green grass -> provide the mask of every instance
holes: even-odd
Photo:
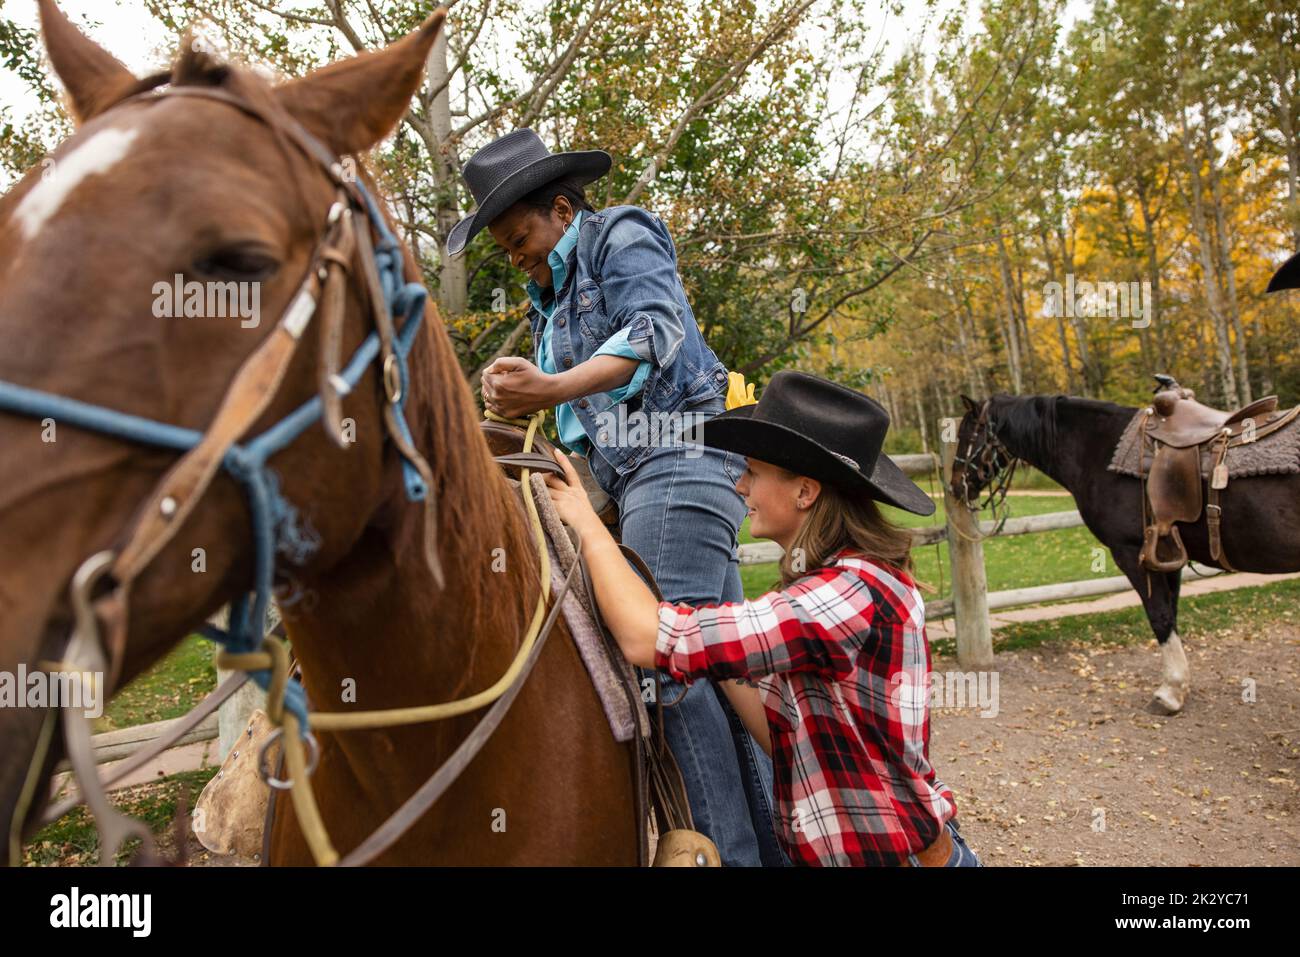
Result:
[[[1300,618],[1300,580],[1286,580],[1271,584],[1181,598],[1179,604],[1179,630],[1180,634],[1221,632],[1246,623],[1253,632],[1275,623],[1296,623]],[[998,629],[993,636],[994,651],[1026,649],[1054,642],[1085,642],[1091,645],[1125,645],[1153,640],[1153,634],[1141,606],[1118,610],[1008,625]],[[955,640],[946,638],[931,638],[930,645],[936,655],[956,656]]]
[[[161,780],[110,794],[110,800],[119,811],[145,823],[156,836],[171,827],[182,793],[188,791],[187,807],[192,811],[202,789],[219,769],[215,766],[201,770],[180,773]],[[24,866],[90,866],[99,864],[100,841],[91,816],[83,805],[38,832],[24,850],[23,862]],[[140,841],[133,839],[117,852],[115,859],[118,867],[128,863]]]
[[[106,708],[103,716],[96,720],[93,730],[97,733],[183,716],[214,688],[216,683],[212,644],[196,636],[190,636],[182,641],[169,653],[119,691]]]
[[[1085,528],[1081,527],[991,539],[984,543],[984,558],[989,591],[994,591],[1122,574],[1111,559],[1109,551]],[[951,596],[951,574],[947,542],[913,549],[917,579],[938,589],[937,593],[925,593],[928,602]],[[1010,496],[1006,501],[1009,517],[1020,517],[1072,510],[1075,506],[1072,497],[1065,494],[1049,496]],[[755,597],[770,589],[779,577],[777,564],[742,566],[741,573],[746,597]],[[922,517],[889,506],[882,509],[888,520],[907,528],[942,527],[945,522],[945,512],[942,501],[938,501],[935,515]],[[740,534],[741,544],[753,542],[746,519]],[[1060,490],[1044,476],[1047,484],[1042,491]],[[981,519],[992,518],[987,514],[981,514]]]
[[[1063,487],[1044,473],[1022,463],[1018,465],[1011,484],[1012,490],[1066,491]]]

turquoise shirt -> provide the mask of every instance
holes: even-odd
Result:
[[[547,257],[552,273],[552,288],[554,295],[547,304],[542,301],[542,287],[532,278],[527,284],[527,291],[535,307],[548,321],[554,311],[555,304],[568,276],[570,259],[576,247],[579,228],[584,211],[579,210],[571,223]],[[585,432],[569,402],[563,402],[555,408],[558,436],[565,447],[586,455],[588,441]],[[651,367],[651,362],[641,360],[628,383],[607,393],[616,405],[640,392]],[[593,355],[609,354],[632,359],[640,358],[628,343],[628,329],[624,328],[609,338]],[[549,321],[537,346],[538,367],[544,372],[555,375],[556,370],[551,351],[551,327]]]

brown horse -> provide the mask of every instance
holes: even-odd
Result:
[[[53,155],[53,176],[30,172],[0,203],[0,379],[202,431],[206,428],[239,365],[275,325],[224,318],[156,318],[154,284],[174,278],[257,282],[264,316],[279,317],[301,281],[335,193],[325,175],[253,117],[208,98],[123,103],[142,83],[68,22],[50,0],[40,0],[49,60],[66,88],[79,128]],[[288,631],[315,711],[418,706],[462,697],[495,683],[514,658],[539,596],[538,560],[522,512],[478,430],[478,414],[437,313],[428,316],[410,356],[406,420],[433,473],[444,587],[438,588],[425,560],[422,506],[406,501],[399,456],[381,424],[383,388],[375,365],[344,400],[344,415],[355,423],[355,443],[341,449],[317,426],[272,459],[284,494],[320,537],[320,549],[291,575],[307,600],[289,610]],[[631,747],[614,741],[581,660],[561,620],[503,724],[440,802],[377,862],[388,864],[635,864],[638,857]],[[117,545],[175,455],[68,426],[0,413],[0,671],[60,658],[72,625],[69,578],[88,555]],[[400,122],[446,13],[441,8],[422,27],[394,44],[278,86],[184,48],[171,72],[172,85],[214,86],[288,113],[339,156],[357,156],[375,145]],[[121,683],[139,673],[250,583],[253,551],[247,509],[239,486],[222,474],[133,586]],[[423,783],[477,723],[480,713],[389,730],[324,733],[313,784],[324,822],[339,852],[351,850]],[[43,800],[14,820],[47,711],[21,707],[0,709],[0,814],[12,841],[31,832]],[[317,337],[308,335],[253,434],[276,422],[317,391]],[[270,856],[275,864],[311,864],[289,800],[277,801]],[[366,301],[354,282],[347,291],[343,352],[349,356],[369,331]],[[44,795],[61,748],[54,746],[39,769],[38,794]],[[419,275],[407,251],[406,275]]]

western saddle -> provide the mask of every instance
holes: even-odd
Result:
[[[1150,467],[1141,477],[1144,489],[1143,508],[1144,539],[1138,561],[1149,571],[1175,572],[1188,562],[1188,554],[1174,523],[1199,521],[1204,502],[1211,558],[1227,571],[1235,570],[1226,559],[1219,534],[1222,516],[1220,494],[1228,485],[1228,469],[1225,459],[1228,448],[1249,444],[1291,423],[1300,411],[1300,406],[1278,413],[1278,397],[1271,394],[1229,413],[1197,403],[1193,391],[1180,386],[1171,375],[1155,375],[1159,384],[1150,405],[1138,413],[1145,417],[1140,428],[1143,446],[1140,462],[1146,464],[1149,441]],[[1213,462],[1207,477],[1203,472],[1203,462]],[[1202,484],[1208,477],[1208,493],[1203,496]]]

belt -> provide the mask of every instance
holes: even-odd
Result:
[[[944,824],[937,839],[928,847],[914,856],[921,866],[932,867],[945,867],[950,858],[954,846],[947,824]],[[912,866],[909,860],[904,857],[903,866]]]

